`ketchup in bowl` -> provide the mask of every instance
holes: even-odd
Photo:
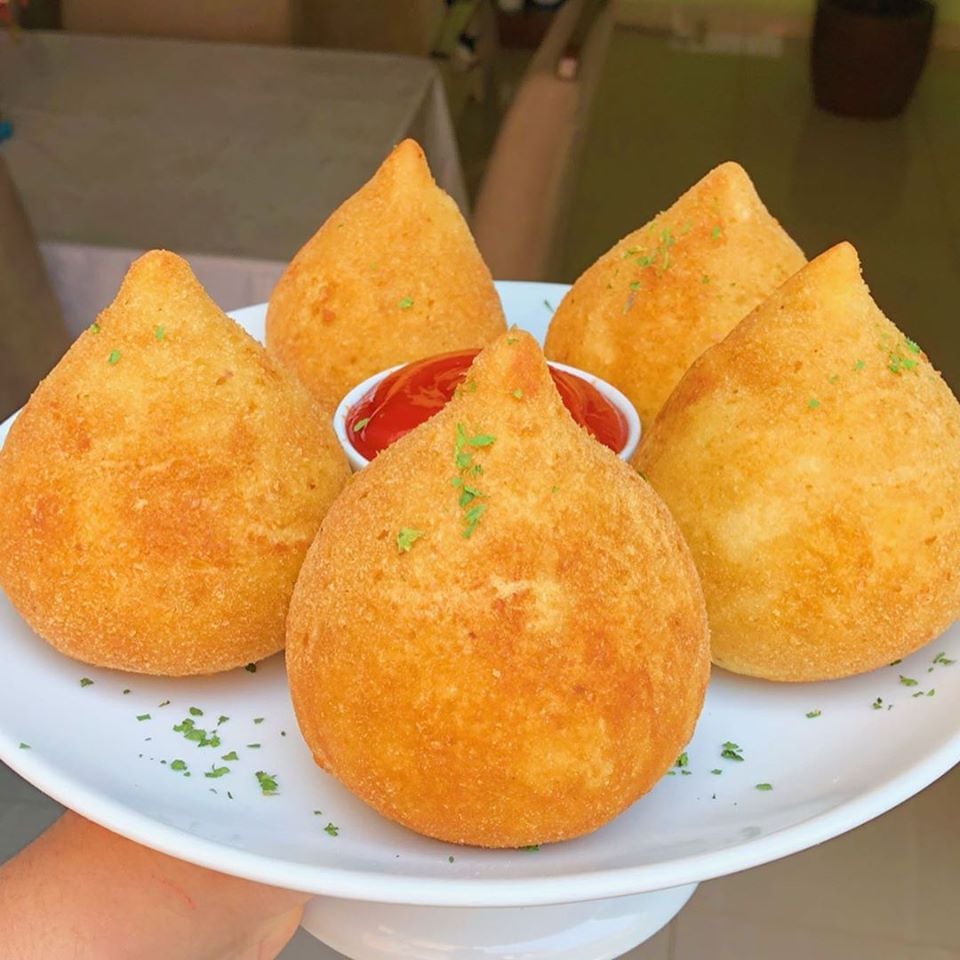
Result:
[[[346,420],[346,433],[355,449],[370,461],[382,450],[438,412],[452,397],[456,388],[465,380],[468,369],[479,351],[475,349],[430,357],[407,365],[391,372],[376,384],[349,410]],[[622,412],[590,382],[570,372],[550,365],[550,371],[564,404],[574,419],[600,442],[619,454],[628,440],[628,425]]]

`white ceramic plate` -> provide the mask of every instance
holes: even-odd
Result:
[[[378,902],[472,906],[517,906],[589,900],[667,888],[744,869],[816,844],[878,815],[926,786],[960,759],[960,664],[934,662],[938,654],[960,662],[960,624],[899,665],[845,681],[781,686],[715,672],[685,768],[678,769],[615,821],[588,837],[531,851],[499,852],[454,847],[417,836],[382,819],[315,767],[295,725],[280,656],[262,663],[257,670],[197,679],[148,678],[88,667],[54,653],[0,598],[0,758],[41,789],[93,820],[151,847],[224,872],[320,894]],[[564,288],[559,285],[508,283],[498,285],[509,320],[541,336]],[[220,737],[219,747],[201,747],[171,729],[187,717]],[[234,314],[255,336],[262,336],[264,308],[253,307]],[[256,771],[276,776],[278,793],[262,795]],[[743,762],[720,758],[726,740],[740,745]],[[188,763],[189,777],[169,766],[177,758]],[[221,765],[230,772],[213,779],[204,774]],[[234,750],[237,761],[220,759]],[[906,687],[899,676],[918,681]]]

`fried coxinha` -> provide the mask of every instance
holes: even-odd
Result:
[[[11,601],[34,630],[62,652],[88,663],[146,673],[176,675],[217,672],[254,661],[282,649],[287,607],[302,560],[328,507],[347,479],[349,469],[329,423],[303,387],[209,299],[183,259],[155,250],[132,264],[114,301],[87,329],[37,389],[12,426],[0,457],[0,582]]]
[[[301,730],[318,763],[382,814],[424,834],[454,842],[496,847],[519,846],[583,835],[611,819],[653,786],[673,763],[693,733],[708,677],[708,634],[701,588],[689,553],[664,504],[636,472],[574,422],[561,402],[537,343],[526,333],[510,330],[477,357],[458,395],[435,416],[391,445],[353,479],[327,516],[298,579],[288,622],[287,663],[291,692]]]

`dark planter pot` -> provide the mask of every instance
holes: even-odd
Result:
[[[875,1],[869,5],[851,0],[818,0],[812,43],[812,75],[815,100],[820,107],[837,114],[866,118],[881,118],[897,115],[907,105],[922,71],[928,54],[934,19],[934,6],[927,0],[903,0],[885,5]]]

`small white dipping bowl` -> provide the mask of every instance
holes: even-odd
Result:
[[[576,376],[590,384],[620,411],[627,425],[627,440],[617,456],[628,461],[636,449],[641,435],[641,424],[636,410],[623,393],[597,376],[569,365],[548,361],[548,365]],[[338,440],[346,454],[352,470],[356,472],[368,465],[370,461],[355,449],[347,434],[347,419],[352,408],[388,375],[408,365],[400,364],[381,371],[358,384],[345,395],[338,405],[333,416],[333,426]]]

